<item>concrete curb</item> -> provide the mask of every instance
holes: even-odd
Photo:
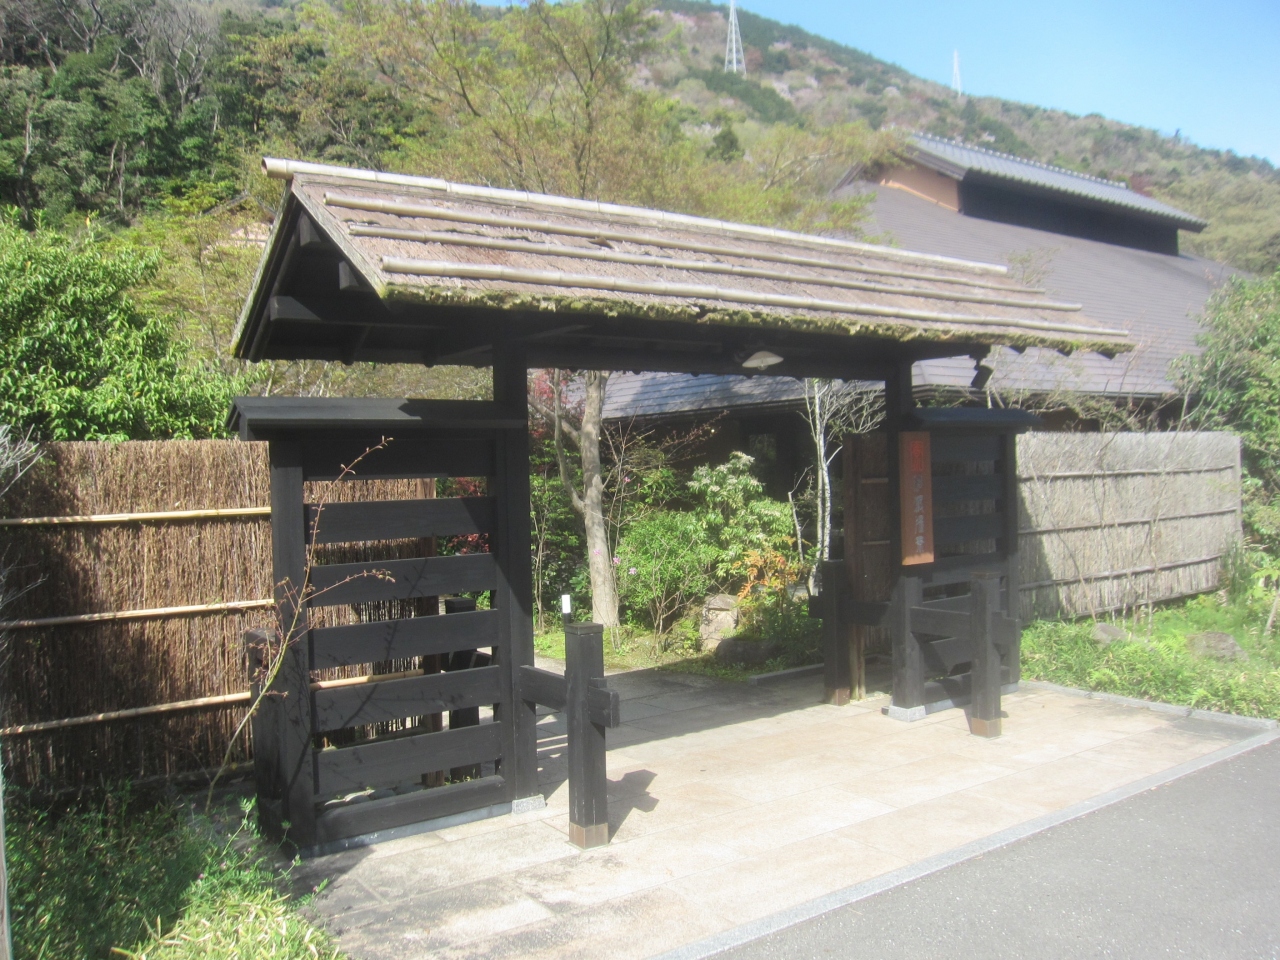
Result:
[[[764,684],[812,675],[820,675],[824,669],[824,664],[812,664],[803,666],[750,676],[747,682],[753,684]]]
[[[1044,681],[1022,680],[1019,685],[1021,689],[1039,690],[1147,709],[1160,713],[1218,722],[1264,730],[1272,730],[1280,726],[1274,719],[1252,717],[1198,709],[1185,706],[1063,686]]]
[[[993,851],[1235,757],[1280,738],[1280,732],[1275,721],[1258,721],[1270,724],[1269,728],[1251,737],[1201,757],[1076,804],[880,876],[774,914],[655,956],[649,960],[702,960],[812,919],[834,910],[868,898]],[[1225,722],[1255,719],[1182,708],[1171,708],[1188,716],[1203,714],[1205,718]],[[1069,694],[1080,694],[1097,698],[1101,695],[1035,682],[1041,688]],[[1111,699],[1146,707],[1154,706],[1151,702],[1103,695]]]

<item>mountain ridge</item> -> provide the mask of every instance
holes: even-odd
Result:
[[[860,50],[738,7],[747,65],[746,78],[725,74],[721,68],[728,6],[700,0],[655,0],[651,7],[660,19],[665,40],[643,66],[652,85],[708,115],[719,110],[730,124],[789,122],[820,125],[862,118],[874,128],[928,133],[1126,185],[1210,221],[1203,235],[1184,234],[1184,248],[1256,273],[1280,267],[1280,171],[1268,159],[1200,146],[1184,138],[1094,114],[1082,115],[996,97],[955,95],[949,88]]]

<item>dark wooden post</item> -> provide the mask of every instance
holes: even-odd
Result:
[[[971,670],[971,702],[969,714],[969,726],[972,734],[990,739],[1001,735],[1001,664],[992,622],[999,609],[999,576],[991,574],[977,574],[970,580],[970,633],[973,655]]]
[[[513,801],[519,809],[535,809],[545,805],[539,789],[537,763],[536,705],[522,698],[518,688],[521,667],[534,665],[530,511],[528,428],[499,432],[495,497],[499,505],[497,534],[500,576],[504,583],[507,606],[501,628],[508,639],[506,662],[500,662],[503,689],[511,692],[508,701],[496,710],[511,710],[510,738],[504,745],[504,757],[508,757],[500,773],[511,785]],[[523,347],[500,332],[493,349],[493,393],[495,402],[528,421],[527,357]]]
[[[1020,540],[1019,483],[1017,461],[1017,432],[1009,431],[1003,435],[1003,497],[1005,569],[1006,598],[1003,607],[1006,616],[1020,623],[1020,587],[1019,552]],[[1020,631],[1015,629],[1015,638],[1008,651],[1007,662],[1011,684],[1020,682]]]
[[[849,591],[845,561],[822,561],[821,571],[822,593],[822,623],[824,680],[824,702],[836,705],[846,705],[850,700],[852,681],[848,621],[844,614],[844,599]]]
[[[890,607],[890,625],[892,633],[893,688],[892,701],[887,713],[892,718],[907,721],[923,719],[926,715],[924,699],[924,667],[921,647],[911,628],[911,608],[918,606],[923,602],[923,585],[920,578],[903,576],[899,580]]]
[[[609,840],[607,793],[605,727],[592,722],[588,699],[590,687],[604,688],[603,645],[603,626],[595,623],[570,623],[566,629],[565,642],[566,670],[566,709],[569,775],[570,840],[583,849],[607,844]]]
[[[306,517],[304,499],[304,477],[301,446],[295,442],[272,441],[269,446],[272,517],[273,573],[279,632],[276,642],[285,644],[282,664],[272,688],[280,696],[278,739],[278,775],[281,781],[281,820],[288,823],[287,835],[300,848],[315,843],[315,787],[312,760],[312,720],[310,682],[309,614],[303,594],[306,578]]]

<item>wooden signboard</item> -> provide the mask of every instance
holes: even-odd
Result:
[[[900,433],[899,461],[902,561],[904,565],[928,564],[934,561],[931,472],[930,433],[922,431]]]

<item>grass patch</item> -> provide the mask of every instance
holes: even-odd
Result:
[[[91,960],[126,957],[149,960],[266,958],[270,960],[336,960],[339,956],[327,937],[300,916],[283,889],[282,878],[249,827],[249,805],[218,821],[199,817],[170,798],[155,800],[116,790],[99,801],[51,811],[13,797],[6,799],[7,856],[16,960]]]
[[[1257,596],[1232,600],[1220,595],[1207,595],[1132,618],[1116,620],[1116,624],[1129,631],[1133,639],[1101,647],[1092,640],[1093,621],[1063,622],[1040,621],[1028,625],[1023,634],[1022,661],[1023,677],[1086,689],[1254,717],[1280,718],[1280,639],[1262,635],[1269,604]],[[1188,647],[1188,636],[1208,631],[1230,633],[1249,655],[1249,660],[1225,662],[1193,654]]]

